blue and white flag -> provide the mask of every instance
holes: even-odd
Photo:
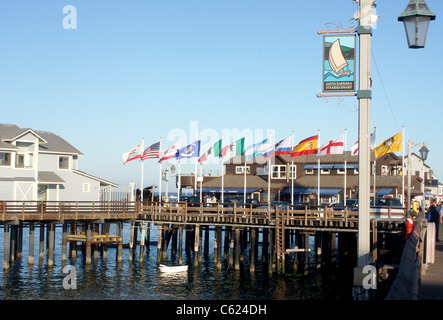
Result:
[[[261,142],[255,144],[247,148],[244,152],[245,156],[245,160],[246,162],[250,161],[255,157],[259,156],[263,156],[263,150],[267,149],[268,146],[267,141],[269,139],[266,139]]]
[[[199,140],[187,146],[177,150],[176,157],[177,161],[178,160],[185,158],[199,157],[200,153],[200,145],[201,141]]]
[[[278,143],[271,147],[266,150],[265,150],[264,154],[263,154],[266,158],[270,156],[277,155],[290,154],[291,150],[292,136],[289,136],[289,137],[278,142]]]

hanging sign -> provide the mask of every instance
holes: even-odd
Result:
[[[323,45],[323,92],[351,92],[355,91],[355,58],[356,36],[351,34],[349,35],[325,35]]]

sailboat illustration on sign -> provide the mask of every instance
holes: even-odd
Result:
[[[330,48],[329,53],[329,58],[328,60],[331,67],[334,72],[339,76],[340,76],[344,75],[349,76],[351,72],[348,67],[348,64],[342,52],[339,39],[337,39],[332,45]]]

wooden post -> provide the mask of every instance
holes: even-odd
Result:
[[[17,259],[21,259],[22,258],[23,246],[23,222],[19,222],[18,228],[17,243],[17,255],[16,253]]]
[[[91,264],[91,253],[92,237],[91,224],[88,223],[86,226],[86,237],[85,256],[85,263],[87,264]]]
[[[119,238],[117,246],[117,252],[116,259],[118,263],[121,263],[123,259],[122,258],[123,240],[123,223],[121,222],[118,223],[119,230],[118,234]]]
[[[224,236],[224,244],[223,255],[223,259],[227,260],[227,255],[229,251],[230,241],[230,227],[225,227]]]
[[[178,264],[181,265],[182,263],[182,259],[183,241],[183,226],[180,225],[179,227],[178,244]]]
[[[131,262],[133,258],[133,254],[134,238],[134,222],[131,222],[130,231],[129,251],[128,258],[130,262]]]
[[[294,245],[294,249],[296,249],[294,252],[294,264],[293,262],[294,273],[297,273],[299,261],[299,256],[298,252],[300,241],[301,243],[299,235],[295,229],[294,231],[294,239],[295,243]]]
[[[331,262],[335,268],[336,261],[336,257],[337,249],[336,245],[337,235],[335,232],[332,232],[331,235]]]
[[[255,272],[256,252],[256,236],[257,232],[256,228],[250,228],[250,241],[249,239],[250,247],[250,254],[249,252],[250,260],[250,272]]]
[[[105,242],[102,245],[102,257],[106,262],[107,258],[108,244],[109,238],[107,237]],[[109,232],[110,224],[107,222],[105,222],[102,226],[102,232],[100,232],[104,235],[109,236]]]
[[[29,237],[29,248],[28,263],[29,265],[33,265],[34,261],[34,235],[35,229],[34,222],[30,222]]]
[[[65,222],[63,223],[62,232],[62,258],[61,256],[62,263],[66,262],[67,256],[66,252],[67,248],[67,223]]]
[[[40,233],[39,250],[39,262],[42,262],[44,258],[44,246],[45,242],[44,239],[45,231],[45,227],[43,223],[40,223]]]
[[[160,263],[162,256],[162,251],[163,233],[162,226],[159,226],[158,231],[157,249],[157,264]]]
[[[70,254],[71,260],[75,260],[77,255],[77,251],[76,248],[77,242],[74,241],[70,241],[69,245],[70,249]],[[74,235],[77,234],[77,227],[76,223],[72,223],[71,225],[71,229],[70,233]]]
[[[269,229],[267,228],[263,228],[263,234],[262,239],[263,237],[262,244],[262,262],[266,263],[268,258],[269,244],[268,240],[269,234]]]
[[[199,253],[200,235],[200,225],[196,224],[198,225],[195,225],[194,244],[194,266],[198,266],[199,260]]]
[[[134,230],[133,247],[133,252],[132,250],[133,258],[135,258],[136,257],[137,247],[138,231],[139,223],[135,222],[134,225]]]
[[[316,263],[316,267],[318,270],[321,266],[322,248],[322,239],[321,232],[317,231],[316,233],[315,231],[315,245]]]
[[[17,226],[15,225],[11,225],[10,230],[10,263],[13,264],[14,264],[16,255],[17,243]]]
[[[9,261],[10,257],[10,250],[9,246],[10,244],[9,240],[10,234],[10,226],[9,224],[5,224],[4,227],[4,255],[3,268],[4,270],[8,270],[10,265]]]
[[[268,263],[268,273],[271,274],[275,271],[275,267],[276,269],[274,254],[275,256],[275,229],[273,228],[272,227],[269,231],[269,244],[268,248],[269,252]]]
[[[240,268],[240,229],[235,229],[235,261],[234,268],[235,270],[239,270]]]
[[[234,265],[234,258],[235,240],[235,231],[234,231],[231,226],[230,234],[231,232],[230,239],[230,250],[229,261],[229,265],[230,267]]]
[[[54,223],[50,223],[48,224],[49,228],[48,233],[49,231],[48,238],[48,267],[52,267],[54,263],[54,254],[55,234],[55,225]]]
[[[207,257],[209,253],[209,226],[206,226],[204,227],[205,231],[204,248],[204,253],[205,257]]]
[[[140,243],[139,260],[141,263],[144,259],[145,249],[145,240],[146,224],[147,223],[143,222],[141,224],[141,232]]]
[[[309,257],[309,233],[305,233],[304,236],[304,250],[305,248],[304,255],[304,275],[308,275]]]

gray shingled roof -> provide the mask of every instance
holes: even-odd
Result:
[[[33,130],[29,128],[19,128],[18,126],[9,124],[0,124],[0,148],[5,148],[8,146],[13,147],[10,143],[14,139],[28,131],[30,131],[41,139],[41,142],[39,148],[41,152],[50,152],[65,153],[83,155],[81,152],[65,140],[59,136],[51,132],[47,131],[41,131]]]

